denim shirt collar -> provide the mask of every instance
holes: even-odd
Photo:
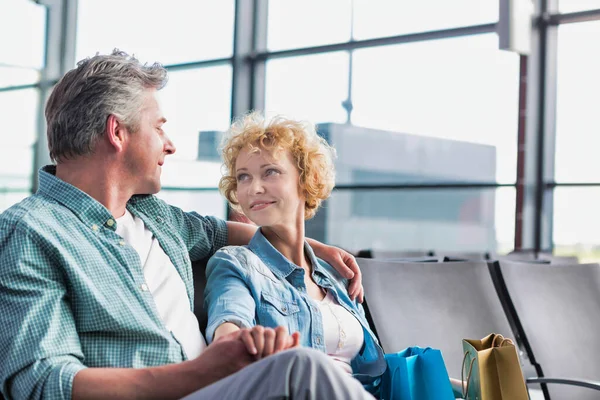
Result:
[[[301,268],[289,260],[274,247],[265,237],[260,227],[248,244],[248,248],[261,259],[278,278],[285,279],[295,270]],[[312,265],[314,273],[318,275],[325,276],[325,273],[311,247],[305,240],[304,245],[305,253],[308,257]]]

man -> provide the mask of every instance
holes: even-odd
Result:
[[[59,81],[48,101],[46,112],[50,156],[56,164],[40,170],[38,192],[0,215],[0,389],[7,398],[91,399],[96,398],[179,398],[191,393],[199,398],[365,398],[358,382],[330,367],[323,355],[307,349],[289,349],[297,346],[297,333],[291,336],[284,330],[258,327],[233,334],[207,347],[193,312],[193,289],[190,262],[208,257],[225,244],[245,244],[252,237],[255,227],[184,212],[151,196],[160,190],[161,168],[167,155],[175,153],[175,147],[162,129],[165,122],[155,95],[166,84],[166,71],[159,65],[146,66],[124,53],[116,51],[109,55],[84,60]],[[361,297],[360,273],[351,255],[313,241],[313,248],[348,276],[352,271],[342,265],[348,263],[355,274],[350,294]]]

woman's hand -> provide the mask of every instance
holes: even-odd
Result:
[[[254,356],[256,360],[272,355],[284,350],[299,346],[300,333],[296,332],[290,335],[285,327],[279,325],[276,329],[270,328],[266,328],[262,326],[256,326],[251,328],[240,329],[217,338],[215,342],[231,340],[239,340],[245,345],[246,349],[250,355]]]
[[[330,264],[343,276],[349,279],[348,294],[352,300],[358,299],[358,301],[362,303],[364,298],[364,291],[362,285],[362,275],[359,267],[353,255],[342,249],[333,246],[329,246],[312,239],[307,239],[314,251],[316,256],[324,260]]]

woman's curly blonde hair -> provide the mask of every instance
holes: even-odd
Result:
[[[274,155],[282,150],[290,152],[294,163],[297,167],[299,172],[299,185],[306,198],[305,207],[305,220],[312,218],[323,200],[327,199],[330,195],[335,183],[335,170],[333,162],[335,151],[325,140],[317,134],[314,124],[302,121],[297,121],[278,116],[267,122],[260,112],[252,112],[236,120],[225,134],[221,145],[223,162],[223,175],[219,183],[219,189],[229,202],[234,210],[242,212],[236,195],[237,185],[235,166],[237,158],[243,149],[248,149],[259,152],[262,148]]]

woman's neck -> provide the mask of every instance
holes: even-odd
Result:
[[[304,220],[292,226],[265,226],[261,227],[261,231],[264,236],[282,255],[295,264],[305,269],[310,273],[310,263],[307,258],[304,251],[305,233]]]

